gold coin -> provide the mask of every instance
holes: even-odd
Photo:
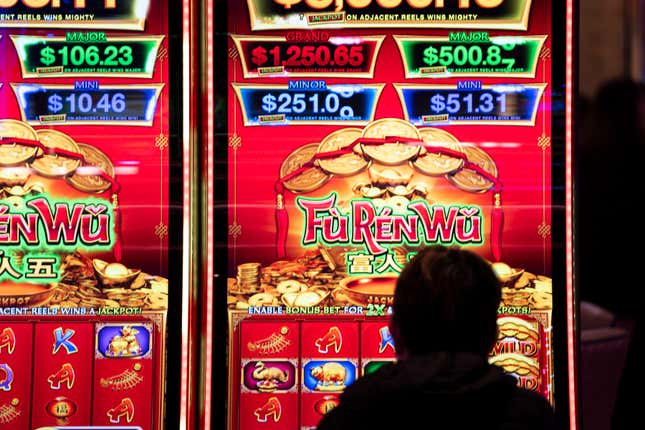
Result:
[[[406,214],[408,211],[408,204],[411,202],[408,198],[400,196],[394,196],[386,199],[386,205],[392,209],[394,214]]]
[[[465,160],[446,155],[434,153],[426,148],[421,148],[421,156],[413,162],[414,167],[422,173],[432,176],[439,176],[455,172],[463,166]],[[424,142],[434,148],[446,148],[455,151],[462,152],[462,148],[458,139],[451,134],[441,129],[435,128],[423,128],[418,130]]]
[[[127,307],[133,307],[137,308],[142,307],[145,305],[145,301],[142,299],[131,298],[127,299],[120,302],[120,305]]]
[[[23,167],[6,167],[0,168],[0,187],[7,187],[22,186],[28,181],[31,171],[32,170],[25,166]]]
[[[259,272],[261,268],[261,264],[259,263],[244,263],[237,266],[238,272],[245,273],[243,272],[257,273]]]
[[[105,300],[103,304],[104,307],[111,308],[120,308],[120,304],[116,301],[112,300]]]
[[[65,176],[71,173],[80,166],[80,160],[56,155],[57,154],[44,154],[42,157],[35,160],[31,163],[31,167],[40,174],[44,176],[53,178]],[[56,130],[49,129],[37,130],[38,137],[41,143],[48,148],[55,148],[73,152],[79,153],[79,148],[75,141],[69,136]]]
[[[537,309],[548,309],[552,307],[552,294],[545,292],[540,291],[535,293],[531,296],[529,300],[529,304],[532,308]]]
[[[391,165],[399,165],[417,156],[420,150],[420,145],[407,143],[391,143],[379,145],[370,145],[362,144],[362,149],[365,154],[372,159],[382,164]],[[363,131],[363,137],[370,138],[382,138],[395,136],[405,138],[420,139],[421,135],[415,126],[409,122],[398,118],[385,118],[373,122],[367,125]]]
[[[59,303],[60,307],[65,308],[78,308],[78,304],[74,302],[70,301],[63,301]]]
[[[312,166],[284,183],[285,188],[295,193],[305,193],[313,191],[324,185],[332,176],[328,174],[318,167]],[[306,164],[311,161],[317,152],[319,144],[313,143],[302,146],[287,156],[283,162],[280,169],[280,177],[283,178],[289,174],[299,169]]]
[[[99,175],[100,171],[105,173],[112,178],[114,177],[114,167],[110,159],[103,152],[96,148],[87,144],[81,143],[77,143],[80,153],[84,156],[86,163],[74,171],[73,175],[66,178],[67,182],[76,188],[82,191],[92,193],[99,193],[105,191],[110,188],[111,183]]]
[[[455,186],[465,191],[472,192],[485,192],[492,188],[495,184],[478,173],[472,170],[466,168],[462,168],[456,172],[446,176]],[[494,177],[498,178],[498,171],[494,161],[485,151],[475,146],[467,145],[462,148],[467,157],[468,161],[475,164]]]
[[[359,149],[359,153],[353,152],[329,159],[320,159],[319,164],[322,169],[331,174],[335,174],[341,176],[352,176],[364,170],[369,164],[364,158],[360,149],[360,145],[356,145],[353,149]],[[335,131],[324,138],[318,148],[318,153],[324,153],[343,149],[361,137],[363,130],[356,128],[346,128]]]
[[[34,147],[15,144],[2,144],[0,147],[0,165],[5,166],[11,166],[23,163],[36,155],[38,148]],[[35,130],[28,124],[20,121],[9,119],[2,119],[0,122],[0,138],[17,138],[38,141],[38,136]]]

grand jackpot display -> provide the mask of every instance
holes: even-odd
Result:
[[[554,405],[561,422],[576,429],[571,220],[572,2],[488,0],[249,0],[228,2],[226,56],[228,83],[223,92],[227,108],[227,181],[215,182],[215,189],[227,185],[228,262],[218,263],[227,273],[227,305],[229,310],[228,429],[314,429],[322,416],[338,404],[338,396],[357,379],[396,359],[396,350],[387,326],[397,275],[421,247],[432,244],[464,247],[488,259],[504,286],[499,312],[499,336],[489,360],[517,378],[517,385],[539,393]]]
[[[190,377],[196,362],[188,346],[196,333],[191,314],[193,283],[189,278],[194,243],[182,233],[191,229],[189,193],[193,185],[181,166],[189,166],[191,134],[185,131],[193,113],[183,108],[191,96],[180,83],[194,72],[180,68],[183,60],[189,68],[194,49],[194,37],[189,31],[191,2],[169,19],[169,3],[146,0],[65,1],[1,0],[0,5],[0,50],[3,62],[0,75],[0,428],[16,430],[71,428],[108,428],[153,430],[185,428],[196,405],[188,401],[199,389]],[[181,392],[171,388],[180,384],[187,389]]]

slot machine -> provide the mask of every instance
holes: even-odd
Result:
[[[85,429],[161,430],[198,428],[201,395],[199,345],[201,335],[200,240],[194,233],[199,226],[200,209],[195,196],[199,190],[197,149],[202,133],[196,126],[199,70],[198,1],[162,2],[147,0],[0,0],[0,49],[3,61],[0,76],[0,429],[24,430],[65,428]]]
[[[574,2],[486,0],[459,1],[249,0],[219,3],[214,26],[228,30],[214,39],[214,104],[228,113],[226,123],[216,124],[211,202],[214,211],[207,228],[213,235],[216,317],[213,348],[219,358],[213,369],[227,369],[228,381],[215,377],[212,394],[226,392],[226,407],[215,410],[228,429],[314,429],[322,416],[337,405],[339,395],[357,379],[396,359],[396,348],[387,325],[398,273],[422,246],[437,244],[471,249],[488,260],[502,283],[502,301],[499,307],[499,338],[488,359],[516,378],[518,386],[539,393],[553,405],[561,425],[578,428],[572,226],[572,103],[574,91]],[[223,346],[222,333],[228,333],[228,347]],[[228,321],[221,315],[226,302]]]

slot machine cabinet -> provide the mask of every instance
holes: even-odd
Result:
[[[194,233],[200,226],[198,147],[207,133],[196,127],[201,107],[196,101],[200,96],[200,2],[186,0],[174,2],[128,1],[18,1],[0,1],[0,50],[5,61],[0,76],[0,209],[3,225],[0,243],[0,428],[19,430],[46,428],[113,428],[149,430],[202,428],[205,395],[199,347],[204,289],[200,289],[202,243]]]
[[[228,248],[227,260],[215,259],[216,309],[220,310],[218,333],[228,332],[227,362],[215,366],[228,372],[228,381],[219,381],[216,392],[227,392],[227,429],[312,429],[352,382],[396,358],[387,324],[396,276],[420,247],[433,243],[465,247],[488,259],[504,285],[499,314],[500,339],[490,354],[490,361],[516,377],[519,386],[538,392],[554,405],[560,425],[578,429],[572,187],[575,1],[415,2],[316,2],[293,0],[228,1],[226,12],[215,17],[216,26],[227,25],[227,40],[218,34],[215,74],[228,77],[215,83],[218,106],[226,106],[227,123],[218,125],[214,159],[217,173],[213,193],[215,249]],[[224,302],[228,309],[228,322],[222,321]],[[213,348],[225,355],[221,342]]]

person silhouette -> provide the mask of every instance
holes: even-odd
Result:
[[[587,119],[583,121],[581,132],[580,158],[576,164],[576,253],[575,258],[578,268],[576,285],[582,300],[597,304],[615,313],[619,319],[635,317],[640,311],[640,288],[634,280],[634,273],[629,269],[640,266],[641,257],[639,253],[630,251],[634,244],[644,243],[645,232],[634,223],[640,210],[640,202],[633,189],[641,183],[645,157],[645,85],[629,79],[615,79],[601,86],[594,99]],[[610,247],[621,252],[604,252]]]
[[[556,429],[555,416],[550,404],[540,394],[519,388],[515,379],[488,362],[487,358],[497,338],[497,313],[501,298],[501,285],[489,263],[473,252],[440,246],[431,246],[422,249],[406,266],[398,279],[395,291],[390,326],[397,353],[398,362],[386,365],[374,373],[360,378],[346,389],[340,397],[338,406],[326,414],[318,425],[317,430],[442,428],[461,429]]]
[[[640,266],[642,258],[639,252],[634,252],[634,246],[645,241],[645,233],[639,224],[640,202],[635,190],[640,182],[645,160],[645,84],[626,78],[619,78],[608,81],[601,85],[592,103],[586,119],[582,121],[580,159],[577,165],[576,244],[577,286],[581,300],[594,303],[612,312],[616,318],[614,323],[632,327],[631,338],[617,393],[606,393],[616,397],[612,420],[612,430],[631,429],[640,419],[640,405],[633,393],[639,391],[645,382],[645,377],[639,367],[645,357],[643,350],[644,337],[641,304],[645,298],[634,269]]]

